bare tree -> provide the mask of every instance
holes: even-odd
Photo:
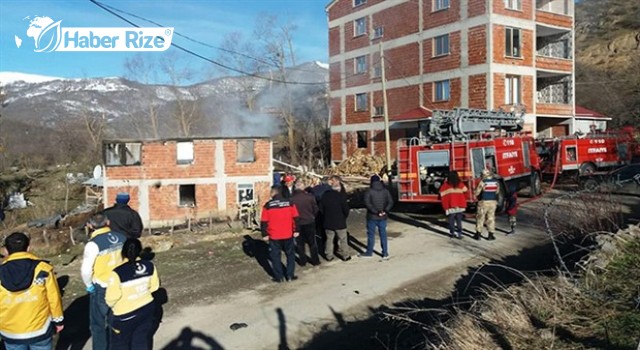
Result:
[[[149,134],[154,139],[159,139],[161,134],[160,131],[160,122],[157,104],[155,95],[148,95],[141,112],[135,110],[135,104],[131,103],[127,104],[130,108],[134,109],[129,113],[130,121],[133,127],[138,133],[140,137],[144,138]],[[152,59],[145,58],[140,54],[129,58],[125,62],[125,68],[126,74],[129,79],[137,81],[146,85],[151,84],[157,80],[156,70],[157,62]]]
[[[180,62],[177,56],[170,55],[161,61],[161,69],[167,76],[171,84],[169,88],[173,94],[175,106],[172,116],[173,122],[178,131],[179,135],[184,137],[192,135],[200,125],[203,120],[203,116],[200,106],[200,96],[195,89],[185,89],[184,85],[192,79],[194,75],[194,71],[188,67],[180,67]]]

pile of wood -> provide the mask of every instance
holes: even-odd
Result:
[[[365,150],[358,150],[351,156],[342,161],[340,164],[329,169],[329,174],[333,175],[348,176],[361,176],[368,177],[374,174],[379,174],[385,165],[385,161],[383,157],[372,155]]]

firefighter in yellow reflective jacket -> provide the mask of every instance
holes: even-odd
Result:
[[[93,350],[108,350],[108,334],[106,320],[109,309],[105,301],[105,294],[108,280],[112,270],[122,263],[121,250],[126,238],[123,234],[111,231],[109,227],[109,221],[104,214],[96,214],[89,220],[88,227],[93,230],[89,241],[85,246],[81,270],[82,279],[90,296],[89,316]]]
[[[29,248],[29,238],[25,233],[16,232],[8,236],[5,240],[5,255],[9,255],[0,267],[0,336],[4,341],[7,350],[20,349],[29,349],[48,350],[52,348],[52,338],[54,333],[62,332],[63,326],[63,312],[60,291],[51,265],[28,252]]]
[[[476,222],[476,232],[473,239],[479,240],[481,237],[485,222],[488,230],[488,240],[495,240],[495,216],[498,200],[500,193],[500,185],[497,179],[495,179],[491,170],[485,169],[482,173],[482,179],[475,190],[474,193],[479,200],[477,207]]]
[[[126,260],[123,264],[117,267],[110,275],[106,292],[106,301],[112,311],[109,317],[110,332],[109,347],[115,350],[144,350],[151,349],[151,341],[153,329],[153,318],[155,310],[155,305],[152,293],[158,290],[160,284],[157,270],[152,262],[138,258],[142,250],[141,242],[134,238],[130,238],[124,244],[122,251],[122,257]]]

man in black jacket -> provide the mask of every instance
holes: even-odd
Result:
[[[379,176],[374,174],[371,179],[371,185],[369,190],[365,193],[364,200],[367,210],[367,251],[359,256],[365,258],[372,257],[375,243],[375,232],[377,227],[380,236],[382,251],[382,258],[385,260],[389,258],[386,229],[387,225],[388,213],[392,208],[394,203],[391,194],[383,185]]]
[[[143,230],[143,226],[141,218],[137,211],[131,208],[128,204],[130,197],[128,193],[121,192],[116,195],[116,203],[111,207],[104,210],[104,214],[110,222],[110,227],[112,231],[124,234],[125,235],[130,238],[139,238],[141,235]]]
[[[305,252],[305,245],[309,245],[310,255],[310,263],[315,266],[320,264],[316,239],[316,224],[315,219],[319,209],[315,197],[311,194],[305,191],[305,185],[302,181],[298,181],[295,185],[293,194],[290,200],[297,208],[299,215],[298,220],[300,228],[300,234],[296,241],[296,246],[299,258],[300,265],[305,266],[307,262],[307,256]]]
[[[341,192],[342,188],[340,182],[331,181],[332,190],[326,192],[323,196],[320,202],[320,211],[323,217],[323,226],[327,237],[325,249],[325,255],[328,262],[334,259],[334,238],[338,236],[338,255],[345,261],[351,260],[348,244],[347,224],[346,221],[349,214],[349,207],[346,195]]]

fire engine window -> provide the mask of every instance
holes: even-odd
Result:
[[[496,168],[496,163],[495,148],[493,147],[487,147],[484,149],[485,169],[491,170],[494,174],[496,172],[497,166]]]
[[[237,140],[237,162],[242,163],[246,163],[255,162],[255,140]]]
[[[190,207],[196,207],[196,196],[195,185],[191,184],[192,185],[179,185],[179,206]]]
[[[566,148],[566,160],[572,162],[573,162],[577,161],[577,157],[576,146],[571,146]]]
[[[194,157],[194,147],[193,142],[178,142],[176,147],[177,149],[177,164],[189,164],[193,163]]]
[[[478,178],[481,177],[482,172],[484,169],[484,152],[482,148],[475,148],[477,149],[472,149],[471,154],[472,152],[472,159],[474,178]]]
[[[105,157],[105,164],[108,166],[141,165],[141,143],[111,143],[105,145],[104,153]]]
[[[435,167],[449,167],[449,151],[427,151],[425,152],[419,152],[419,163],[421,167],[428,167],[426,168]]]
[[[357,148],[367,148],[368,144],[367,139],[367,131],[358,131],[357,134]]]

